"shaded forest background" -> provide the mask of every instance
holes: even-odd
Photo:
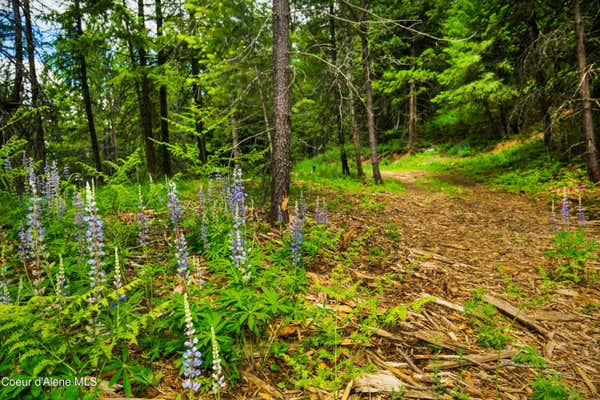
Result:
[[[0,143],[5,164],[20,165],[22,149],[39,161],[59,160],[59,165],[84,176],[134,178],[211,173],[234,162],[266,177],[270,168],[273,137],[281,134],[273,122],[273,42],[281,33],[272,28],[271,4],[247,0],[57,1],[3,0],[0,11]],[[540,134],[550,158],[580,164],[596,148],[586,143],[584,113],[587,100],[595,132],[599,132],[597,62],[600,52],[600,3],[596,1],[435,1],[302,1],[290,2],[290,34],[291,162],[331,150],[339,152],[339,174],[362,174],[361,163],[367,143],[377,140],[375,162],[388,153],[415,152],[433,145],[467,143],[469,149],[520,134]],[[585,64],[579,67],[575,11],[580,6]],[[581,93],[585,82],[589,83],[589,95]],[[594,162],[587,161],[592,175]]]

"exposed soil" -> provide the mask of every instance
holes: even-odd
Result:
[[[394,368],[420,385],[422,390],[406,390],[406,398],[450,398],[449,393],[461,389],[476,399],[526,399],[532,397],[530,384],[536,374],[551,376],[557,370],[566,384],[575,388],[588,399],[597,399],[600,382],[600,289],[597,263],[591,265],[587,275],[597,277],[578,284],[546,286],[539,272],[540,266],[549,271],[556,267],[554,260],[544,254],[550,249],[553,234],[549,222],[549,204],[542,199],[526,195],[495,191],[467,181],[453,180],[453,185],[461,181],[460,194],[448,194],[420,185],[428,179],[422,171],[397,173],[384,170],[384,178],[402,181],[408,190],[401,194],[341,195],[322,187],[314,188],[318,195],[335,199],[339,205],[329,210],[331,226],[344,231],[341,252],[358,237],[365,241],[367,251],[353,258],[352,276],[370,286],[391,273],[397,273],[394,283],[385,285],[381,299],[383,308],[410,303],[428,294],[437,297],[437,303],[429,303],[417,312],[409,314],[407,321],[373,334],[370,351],[380,357],[365,356],[406,383]],[[501,299],[520,309],[516,317],[528,317],[533,326],[526,325],[505,313],[503,320],[511,326],[509,334],[513,341],[506,348],[507,354],[479,345],[474,320],[458,310],[473,296],[473,290],[483,288],[494,299]],[[522,346],[534,346],[548,362],[542,369],[510,360]],[[323,260],[308,267],[313,279],[321,283],[327,281],[332,263]],[[447,363],[467,354],[486,354],[491,360],[460,366]],[[388,398],[386,393],[359,394],[360,387],[355,381],[349,398]],[[588,236],[600,239],[595,221],[588,223]],[[445,388],[432,391],[436,379]]]

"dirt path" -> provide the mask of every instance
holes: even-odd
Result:
[[[574,285],[550,287],[544,283],[538,268],[553,269],[552,260],[546,256],[553,234],[549,225],[548,204],[531,196],[496,191],[466,182],[459,186],[442,184],[427,185],[430,178],[423,171],[396,173],[384,171],[384,178],[399,180],[405,184],[407,192],[399,194],[343,195],[323,190],[336,207],[330,208],[332,225],[345,231],[340,251],[347,251],[358,242],[363,245],[365,251],[353,257],[353,275],[373,287],[378,280],[396,273],[393,284],[385,286],[382,301],[385,307],[407,304],[427,293],[460,307],[473,297],[473,290],[480,289],[515,306],[527,306],[520,312],[528,314],[544,331],[545,335],[510,318],[503,319],[510,327],[508,334],[512,341],[506,349],[517,349],[532,345],[547,361],[547,368],[535,369],[508,359],[469,367],[441,369],[441,375],[454,387],[462,387],[472,398],[529,399],[532,391],[530,384],[538,373],[552,377],[552,370],[559,371],[561,378],[589,399],[597,399],[600,386],[600,290],[598,280]],[[423,338],[417,339],[420,332],[432,332],[477,354],[494,352],[482,346],[476,332],[479,327],[472,317],[438,304],[428,304],[417,316],[412,315],[405,324],[388,328],[406,339],[403,344],[382,336],[376,339],[376,345],[388,361],[403,361],[405,355],[411,357],[417,370],[431,370],[435,357],[440,364],[460,353],[448,346],[437,352]],[[326,276],[328,266],[318,266],[313,272]]]

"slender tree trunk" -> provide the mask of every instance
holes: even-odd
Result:
[[[417,137],[417,132],[416,128],[417,118],[416,90],[415,78],[411,77],[409,81],[409,112],[408,147],[408,152],[411,153],[413,152],[416,145]],[[411,63],[414,69],[415,55],[415,51],[413,46],[411,46]]]
[[[152,105],[150,99],[150,83],[146,69],[147,65],[145,43],[140,43],[138,49],[138,53],[140,72],[141,76],[140,81],[140,97],[139,101],[140,117],[142,126],[142,130],[145,144],[147,169],[148,173],[155,178],[157,172],[155,151],[154,144],[152,140],[153,135],[152,130]],[[138,22],[140,34],[146,34],[144,10],[144,0],[138,0]]]
[[[372,90],[370,74],[369,46],[368,39],[368,24],[365,18],[365,11],[361,12],[360,33],[362,52],[363,73],[365,82],[366,101],[366,105],[368,120],[369,141],[371,153],[371,160],[374,180],[378,184],[382,184],[383,180],[379,168],[379,163],[377,151],[377,143],[373,107]],[[363,10],[366,9],[366,0],[361,0],[360,6]]]
[[[23,59],[22,23],[19,2],[18,0],[12,0],[12,6],[14,22],[15,46],[15,79],[9,102],[9,112],[13,111],[19,108],[21,104],[21,95],[22,91],[24,70]]]
[[[266,101],[262,88],[262,83],[259,77],[258,82],[259,95],[261,102],[261,106],[265,128],[269,145],[269,149],[271,156],[273,151],[273,146],[271,134],[271,129],[267,110]],[[259,72],[257,67],[257,77]]]
[[[290,154],[291,130],[290,80],[289,29],[290,15],[289,0],[273,0],[273,81],[274,85],[273,108],[273,124],[274,128],[272,162],[272,182],[270,216],[270,223],[276,223],[280,209],[284,225],[289,221],[287,206],[289,192],[291,163]]]
[[[598,163],[598,158],[593,126],[592,109],[592,105],[590,97],[589,79],[587,73],[587,65],[584,41],[584,30],[579,0],[575,0],[574,4],[575,12],[575,21],[577,37],[577,54],[580,78],[580,83],[583,106],[583,122],[587,148],[589,174],[590,173],[591,180],[596,183],[600,181],[600,171]]]
[[[348,97],[351,127],[351,133],[353,141],[355,155],[355,159],[357,172],[357,176],[361,178],[364,177],[364,172],[362,166],[362,160],[360,139],[357,126],[355,111],[354,95],[353,90],[355,88],[349,87]]]
[[[207,161],[207,157],[206,146],[204,138],[204,123],[199,113],[202,109],[203,106],[201,88],[197,83],[199,72],[198,60],[192,55],[191,64],[192,74],[194,78],[194,83],[192,84],[193,96],[193,106],[195,121],[195,125],[197,136],[197,146],[199,153],[199,159],[204,165]]]
[[[37,78],[35,60],[35,46],[32,26],[32,22],[30,4],[30,0],[23,0],[23,4],[25,23],[25,34],[27,45],[27,52],[29,68],[29,77],[31,88],[31,100],[32,106],[35,110],[35,128],[33,141],[34,145],[34,153],[36,159],[45,161],[46,157],[45,150],[45,143],[41,112],[38,108],[39,106],[39,95],[40,87]]]
[[[335,70],[332,71],[334,82],[333,81],[334,99],[336,110],[336,122],[338,134],[338,143],[340,147],[340,157],[343,176],[349,176],[350,174],[345,147],[345,141],[343,128],[342,111],[342,103],[340,93],[340,87],[338,79],[338,72]],[[332,0],[329,6],[330,15],[329,22],[329,27],[332,65],[337,67],[337,48],[334,16],[334,3]]]
[[[164,143],[169,143],[168,107],[167,96],[167,85],[161,84],[159,88],[160,118],[161,116],[161,141]],[[162,171],[166,177],[172,175],[170,156],[167,145],[161,145]],[[163,17],[161,0],[155,0],[156,25],[157,27],[157,37],[159,38],[163,36]],[[159,67],[163,67],[166,62],[166,56],[162,44],[159,43],[159,47],[157,55],[157,60]]]
[[[88,81],[86,60],[82,50],[78,50],[78,58],[80,69],[80,83],[83,97],[90,140],[95,167],[98,171],[102,171],[102,167],[99,148],[93,115],[92,103]],[[79,39],[83,36],[82,19],[79,0],[74,0],[74,6],[76,23],[77,37]]]
[[[232,141],[233,151],[234,165],[238,168],[240,165],[240,158],[241,154],[240,149],[239,133],[237,128],[238,122],[234,111],[231,116],[231,125]]]

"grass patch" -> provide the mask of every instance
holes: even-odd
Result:
[[[466,145],[453,147],[445,151],[439,148],[429,149],[421,153],[405,156],[390,164],[385,168],[396,171],[409,170],[421,170],[429,172],[433,175],[445,173],[457,173],[480,183],[493,187],[515,192],[522,192],[532,194],[544,191],[551,191],[555,188],[588,182],[585,167],[582,162],[568,164],[550,158],[540,137],[536,137],[520,141],[501,142],[492,149],[478,151]],[[434,182],[432,186],[440,186]]]

